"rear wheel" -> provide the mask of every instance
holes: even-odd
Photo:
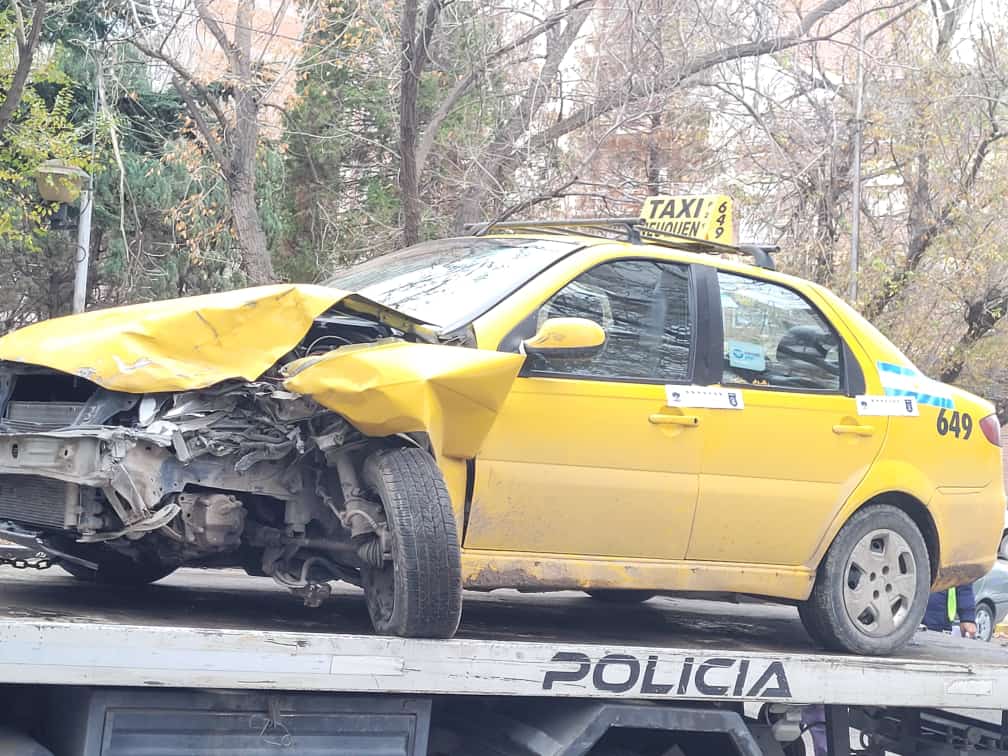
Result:
[[[987,602],[981,602],[976,607],[976,612],[977,638],[983,641],[990,641],[993,635],[995,621],[992,607]]]
[[[457,629],[461,613],[461,560],[454,515],[443,477],[433,458],[425,451],[414,447],[379,451],[366,460],[363,472],[364,483],[379,496],[384,508],[392,537],[392,560],[379,569],[367,568],[360,570],[369,614],[374,628],[380,633],[411,637],[451,637]]]
[[[810,601],[798,603],[798,612],[802,623],[808,634],[817,645],[824,646],[829,646],[829,638],[825,630],[819,625],[820,617],[811,607]]]
[[[631,604],[642,603],[654,597],[655,594],[647,591],[633,590],[609,589],[593,589],[584,591],[592,598],[606,603],[625,604]]]
[[[928,598],[931,576],[926,544],[914,521],[900,509],[887,505],[873,505],[856,512],[839,532],[820,566],[811,595],[801,610],[802,619],[811,636],[827,648],[861,654],[880,655],[891,653],[909,641],[922,620]]]

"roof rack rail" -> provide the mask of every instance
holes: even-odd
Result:
[[[739,254],[751,256],[758,267],[775,271],[775,266],[771,256],[779,251],[779,245],[748,243],[732,245],[686,236],[646,226],[640,217],[617,217],[613,218],[572,218],[553,220],[522,220],[468,224],[463,228],[476,236],[482,236],[498,229],[511,232],[525,230],[559,234],[575,232],[580,235],[611,240],[617,234],[621,234],[624,240],[632,244],[653,243],[669,247],[685,248],[690,251],[709,254]]]

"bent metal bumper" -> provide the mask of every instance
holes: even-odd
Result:
[[[14,545],[10,547],[4,547],[0,540],[0,557],[4,557],[25,560],[44,557],[53,561],[57,558],[61,561],[67,561],[75,563],[92,570],[98,569],[97,563],[82,558],[53,547],[40,532],[26,529],[9,521],[0,520],[0,538]]]
[[[143,433],[121,428],[99,427],[27,434],[0,434],[0,474],[38,476],[68,483],[64,523],[67,528],[77,524],[78,486],[88,486],[102,490],[125,526],[125,531],[101,534],[101,540],[120,536],[127,532],[143,532],[161,527],[178,513],[178,505],[171,504],[155,509],[164,494],[161,478],[161,463],[170,456],[171,436]]]

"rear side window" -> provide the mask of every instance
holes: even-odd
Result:
[[[723,272],[718,272],[724,332],[722,384],[839,393],[842,388],[841,341],[828,322],[809,302],[792,290],[777,284]]]
[[[692,333],[688,267],[646,260],[620,260],[601,264],[577,277],[541,306],[535,316],[536,331],[547,318],[566,317],[586,318],[599,324],[607,334],[606,345],[600,353],[589,359],[563,358],[539,359],[531,365],[531,373],[545,376],[650,382],[681,383],[687,381],[690,371],[690,348]]]

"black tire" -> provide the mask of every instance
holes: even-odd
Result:
[[[642,603],[654,597],[655,594],[647,591],[635,590],[607,589],[593,589],[584,591],[592,598],[606,603],[623,604],[633,604]]]
[[[154,563],[139,563],[123,557],[95,560],[98,565],[98,570],[92,570],[82,565],[64,560],[59,563],[60,567],[78,580],[98,584],[122,587],[138,587],[152,583],[165,577],[175,571],[178,567]]]
[[[993,607],[985,601],[983,601],[976,605],[976,615],[977,639],[988,642],[992,639],[995,623],[995,617]]]
[[[392,561],[380,569],[362,569],[361,574],[368,610],[375,630],[380,633],[408,637],[450,638],[456,631],[460,622],[462,597],[460,552],[454,514],[442,474],[431,455],[417,447],[378,451],[364,462],[363,480],[379,497],[383,505],[392,535]]]
[[[872,505],[854,513],[837,535],[819,567],[811,595],[800,611],[802,620],[812,637],[828,649],[868,655],[885,655],[893,652],[909,641],[921,623],[928,599],[931,577],[927,546],[917,526],[907,514],[891,505]],[[890,612],[891,628],[869,609],[855,618],[845,602],[845,593],[855,590],[864,584],[865,595],[872,593],[876,602],[885,603]],[[893,572],[877,573],[857,570],[855,550],[869,549],[872,553],[879,547],[880,564],[895,558]],[[897,583],[905,588],[897,588],[893,596],[904,596],[885,602],[885,596]],[[878,626],[874,633],[870,626],[874,624]]]
[[[815,644],[824,647],[829,647],[829,635],[819,624],[820,617],[811,608],[810,602],[807,601],[798,603],[798,613],[804,628]]]

